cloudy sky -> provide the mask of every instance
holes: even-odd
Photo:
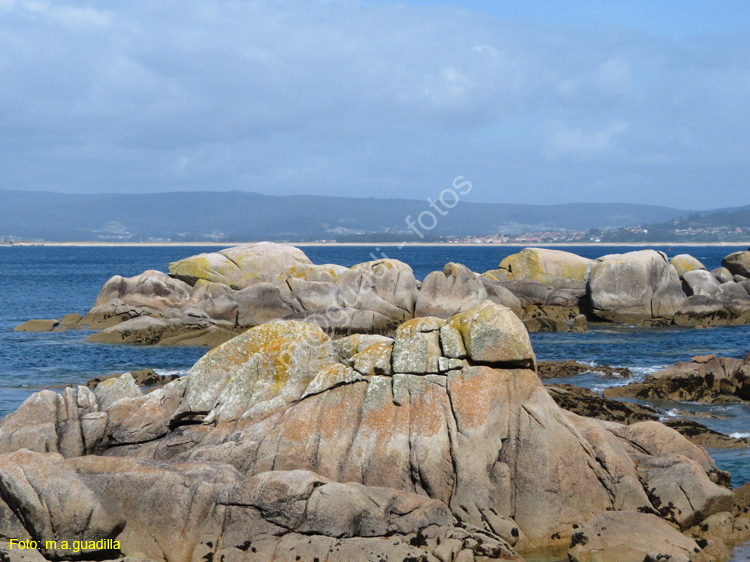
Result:
[[[699,209],[750,204],[750,4],[745,0],[688,1],[602,0],[557,1],[319,0],[111,0],[104,2],[69,0],[0,0],[0,189],[47,190],[85,193],[193,190],[241,190],[265,193],[434,198],[460,174],[473,182],[470,200],[519,203],[640,202]]]

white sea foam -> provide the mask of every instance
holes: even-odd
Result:
[[[183,377],[189,373],[189,369],[160,369],[158,368],[153,370],[155,373],[162,376],[167,376],[176,375],[179,377]]]
[[[730,436],[736,439],[745,439],[750,438],[750,433],[746,432],[734,432],[736,433],[731,433]]]

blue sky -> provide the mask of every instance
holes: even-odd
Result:
[[[48,190],[84,193],[233,189],[283,195],[300,193],[373,197],[434,198],[460,174],[474,182],[470,200],[517,203],[636,202],[700,209],[750,204],[750,2],[530,2],[338,0],[181,1],[0,0],[0,189]]]

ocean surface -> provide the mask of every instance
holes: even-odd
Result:
[[[0,247],[0,417],[14,410],[32,393],[43,388],[60,388],[83,383],[92,377],[152,367],[162,374],[185,374],[195,361],[206,352],[206,348],[156,348],[86,344],[82,341],[90,332],[72,331],[61,333],[14,333],[11,329],[29,318],[59,318],[70,312],[86,313],[92,306],[104,282],[113,275],[133,276],[149,269],[167,271],[168,263],[195,254],[223,248],[191,247],[17,247]],[[699,330],[676,328],[650,329],[593,325],[587,334],[531,334],[532,342],[539,360],[573,359],[593,365],[628,366],[640,379],[652,372],[696,355],[713,353],[741,359],[750,349],[750,327],[727,327]],[[316,263],[333,263],[347,266],[385,256],[409,263],[418,279],[449,262],[459,262],[478,272],[494,269],[504,257],[520,250],[517,246],[435,247],[319,246],[309,246],[301,248]],[[678,408],[701,412],[709,410],[716,418],[697,420],[718,431],[737,436],[750,436],[750,405],[712,406],[689,404],[662,403],[654,404],[667,418]],[[750,448],[727,451],[710,451],[718,465],[732,474],[734,487],[750,481]],[[723,256],[747,247],[715,247],[653,246],[669,255],[688,253],[699,259],[709,270],[719,266]],[[558,382],[570,382],[596,390],[629,382],[622,379],[583,375]],[[592,258],[607,254],[633,251],[633,247],[555,247]]]

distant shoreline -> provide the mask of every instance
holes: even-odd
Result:
[[[280,242],[278,243],[299,247],[397,247],[494,247],[498,248],[509,247],[590,247],[594,246],[609,247],[661,247],[665,246],[686,247],[726,247],[749,246],[749,242],[670,242],[648,244],[629,242],[621,243],[605,242],[595,242],[585,243],[579,242],[545,243],[538,244],[530,243],[458,243],[436,242],[427,243],[417,242],[408,242],[403,244],[391,242],[384,242],[380,243],[372,242],[363,243],[357,242]],[[5,247],[153,247],[229,247],[258,242],[233,242],[229,243],[203,242],[101,242],[91,241],[89,242],[22,242],[10,244],[0,244],[0,248]]]

